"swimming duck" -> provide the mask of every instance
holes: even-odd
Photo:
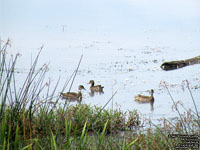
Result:
[[[100,85],[94,85],[94,80],[90,80],[88,84],[91,84],[90,88],[91,92],[98,92],[103,93],[103,89],[104,87]]]
[[[81,101],[82,99],[82,95],[81,90],[83,90],[84,89],[85,91],[84,85],[83,87],[83,85],[79,85],[78,89],[78,93],[73,92],[61,93],[60,94],[63,99],[73,100],[71,101],[76,100]]]
[[[134,97],[136,101],[145,103],[150,102],[154,102],[154,99],[153,95],[154,91],[152,88],[150,92],[151,94],[151,96],[149,96],[139,95]]]

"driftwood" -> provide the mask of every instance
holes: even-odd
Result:
[[[198,57],[189,58],[191,59],[180,60],[176,61],[164,62],[161,66],[162,69],[167,71],[170,70],[178,69],[183,67],[195,64],[199,64],[200,62],[200,56],[196,56]]]

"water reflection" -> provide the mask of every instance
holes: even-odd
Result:
[[[82,100],[83,99],[76,98],[72,99],[66,98],[61,97],[62,100],[65,100],[69,102],[78,102],[76,103],[81,104]]]
[[[94,95],[100,95],[105,93],[102,91],[98,92],[90,91],[89,93],[90,97],[94,97]]]
[[[137,103],[141,104],[145,104],[149,103],[150,105],[150,110],[153,111],[154,111],[154,101],[146,102],[137,101]]]

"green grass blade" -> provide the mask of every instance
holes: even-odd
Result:
[[[100,137],[99,136],[99,141],[98,148],[96,149],[100,150],[101,145],[104,137],[105,135],[106,128],[108,123],[108,120],[107,120],[104,126],[104,128]]]
[[[132,142],[125,146],[127,147],[124,149],[128,149],[134,144],[135,144],[138,139],[138,138],[132,141]]]
[[[122,148],[122,150],[125,150],[126,146],[126,142],[124,137]]]
[[[85,146],[87,142],[86,139],[87,141],[87,133],[86,133],[83,139],[82,146],[83,149],[85,149]]]
[[[66,138],[67,140],[65,146],[67,148],[69,148],[70,145],[73,139],[74,138],[70,138],[71,129],[72,123],[71,125],[71,120],[68,126],[67,119],[65,122],[65,126]]]
[[[17,124],[15,136],[14,149],[17,150],[18,150],[19,140],[19,133],[18,135],[19,131],[19,126],[17,122]]]
[[[80,139],[79,144],[79,148],[82,149],[82,147],[85,145],[84,141],[85,142],[86,133],[85,135],[86,131],[87,121],[88,121],[87,119],[84,125]]]
[[[7,119],[7,112],[6,112],[2,122],[1,124],[0,137],[1,135],[0,141],[0,145],[3,145],[6,139],[6,134],[5,136],[6,132],[7,121],[6,117]]]
[[[24,150],[29,148],[33,145],[31,144],[28,145],[21,149],[22,150]]]
[[[52,143],[52,147],[55,149],[53,150],[57,150],[57,145],[56,144],[55,137],[52,131],[51,130],[52,140],[51,138]]]
[[[11,126],[9,125],[8,136],[7,140],[8,138],[7,143],[7,150],[9,150],[10,145],[9,141],[11,133]]]
[[[38,141],[40,140],[36,139],[34,140],[35,142],[35,150],[39,150],[39,148],[40,146]],[[42,149],[42,148],[41,147],[41,149]]]
[[[7,150],[9,150],[10,144],[9,145],[9,141],[8,139],[7,146]]]
[[[86,122],[85,122],[83,130],[82,129],[81,139],[83,139],[85,134],[87,123],[87,119]]]
[[[4,138],[4,141],[2,150],[5,150],[6,148],[6,138]]]

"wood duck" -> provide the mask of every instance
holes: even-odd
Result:
[[[154,96],[153,95],[154,91],[152,88],[150,92],[152,94],[149,96],[139,95],[134,97],[136,101],[145,103],[150,102],[154,102]]]
[[[84,90],[82,89],[86,90],[85,89],[83,85],[79,85],[78,89],[78,93],[74,92],[60,93],[60,95],[63,99],[67,99],[72,101],[75,100],[82,101],[82,95],[81,90]]]
[[[91,84],[90,88],[91,92],[98,92],[103,93],[103,89],[104,87],[100,85],[94,85],[94,80],[90,80],[88,84]]]

